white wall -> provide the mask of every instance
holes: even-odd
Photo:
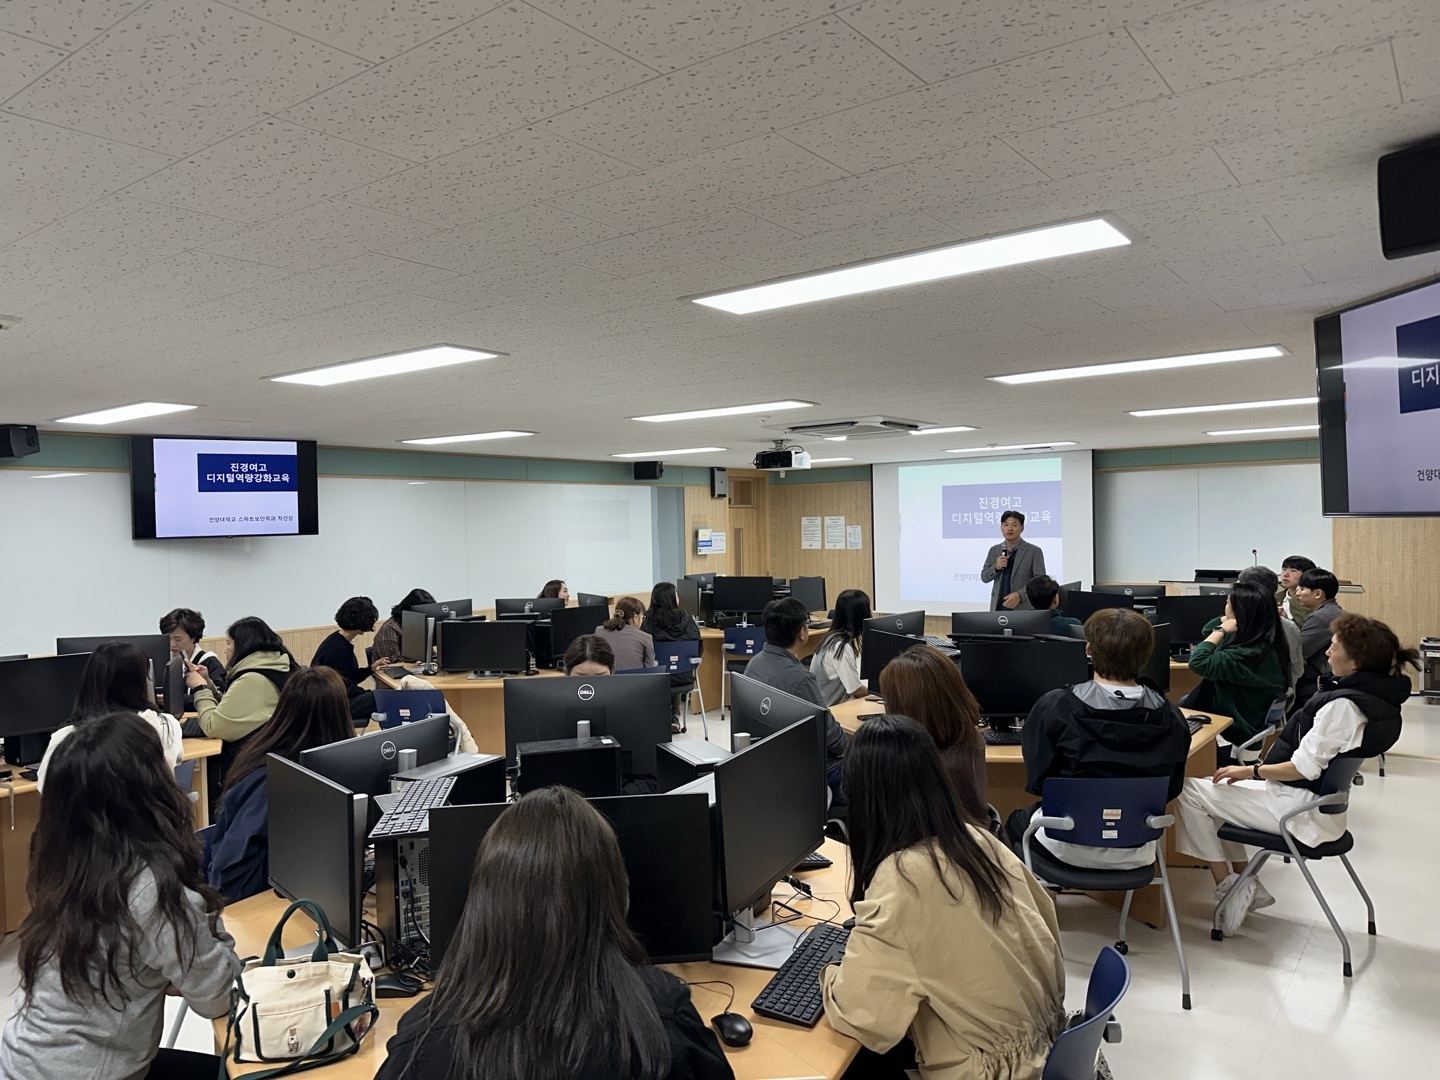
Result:
[[[1258,562],[1277,570],[1285,557],[1301,553],[1327,569],[1332,565],[1331,524],[1321,513],[1319,463],[1300,463],[1135,470],[1097,471],[1094,476],[1097,581],[1130,581],[1189,580],[1196,568],[1240,569],[1253,563],[1251,549],[1258,549]]]
[[[34,479],[39,470],[2,469],[0,475],[0,654],[53,652],[56,636],[155,633],[159,616],[176,605],[196,608],[206,616],[208,633],[222,633],[226,624],[243,615],[259,615],[277,628],[326,624],[342,601],[352,595],[370,595],[384,614],[412,587],[426,588],[439,599],[474,598],[477,607],[490,607],[497,596],[533,596],[552,576],[567,580],[574,591],[611,593],[653,584],[654,489],[640,486],[330,478],[319,480],[320,536],[222,540],[132,541],[128,473],[93,472],[56,479]]]

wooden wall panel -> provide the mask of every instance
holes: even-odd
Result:
[[[827,597],[832,604],[841,590],[858,587],[874,598],[874,574],[872,540],[872,484],[868,481],[803,484],[777,484],[769,488],[770,551],[774,577],[822,576],[826,579]],[[801,550],[800,545],[800,517],[844,515],[847,525],[858,524],[862,526],[863,547],[859,550]]]
[[[1415,647],[1422,636],[1440,636],[1440,541],[1440,518],[1335,518],[1333,524],[1334,573],[1366,588],[1364,596],[1342,594],[1339,600],[1343,607],[1387,622],[1405,644]]]
[[[780,576],[778,571],[772,571],[771,542],[768,514],[770,494],[766,474],[748,470],[730,469],[729,476],[753,480],[753,507],[732,507],[727,499],[711,497],[708,486],[685,486],[684,491],[684,509],[686,521],[685,573],[711,572],[721,574],[771,575]],[[697,555],[695,549],[696,531],[702,528],[725,531],[727,535],[727,552],[719,555]],[[743,529],[743,536],[737,538],[736,529]]]
[[[711,498],[708,487],[686,486],[684,490],[685,535],[685,573],[733,574],[732,557],[729,546],[730,512],[726,498]],[[727,553],[718,555],[697,555],[695,546],[697,530],[704,528],[727,531]]]

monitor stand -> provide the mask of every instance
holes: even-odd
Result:
[[[467,680],[498,679],[503,678],[505,673],[503,671],[481,670],[470,671]]]
[[[758,919],[751,910],[747,909],[734,917],[734,928],[712,950],[713,962],[773,970],[778,970],[792,954],[803,930]]]

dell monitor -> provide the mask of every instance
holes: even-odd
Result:
[[[51,732],[69,724],[82,674],[89,658],[88,653],[0,661],[0,738],[5,739],[5,759],[13,765],[27,765],[39,762],[43,756]]]
[[[1074,590],[1068,593],[1064,602],[1063,609],[1065,615],[1084,621],[1097,611],[1108,608],[1134,609],[1135,597],[1122,594],[1091,592]]]
[[[703,613],[701,597],[701,583],[690,577],[676,579],[677,602],[682,609],[698,622],[703,619]]]
[[[861,677],[873,693],[878,691],[880,673],[889,662],[906,650],[924,643],[917,639],[867,626],[862,633],[861,664]]]
[[[467,619],[473,616],[473,605],[471,599],[461,599],[433,603],[416,605],[412,610],[428,615],[434,616],[437,620],[460,619]]]
[[[622,772],[632,775],[656,774],[656,745],[671,740],[670,673],[657,669],[647,673],[601,676],[576,676],[506,679],[503,686],[506,757],[510,765],[516,764],[516,743],[576,738],[576,723],[589,720],[591,737],[610,735],[622,745]]]
[[[432,619],[438,624],[440,620],[434,616],[415,610],[408,610],[401,613],[401,651],[403,659],[411,661],[422,661],[428,663],[430,659],[429,648],[434,645],[430,623]]]
[[[319,747],[301,751],[299,765],[340,785],[351,792],[374,796],[389,793],[390,779],[400,768],[399,751],[410,749],[417,751],[415,766],[430,764],[446,756],[449,746],[450,728],[448,715],[438,715],[393,728],[344,739]]]
[[[1196,644],[1205,639],[1204,627],[1212,620],[1223,615],[1228,599],[1228,592],[1222,595],[1166,595],[1158,597],[1156,607],[1156,621],[1169,624],[1169,644],[1174,647],[1184,647]]]
[[[1170,689],[1170,651],[1171,645],[1170,626],[1162,622],[1154,625],[1154,645],[1151,656],[1140,674],[1140,678],[1163,694],[1168,694]]]
[[[809,612],[824,612],[828,611],[825,577],[797,577],[790,580],[789,584],[791,596],[802,601]]]
[[[865,629],[873,628],[889,633],[920,637],[925,634],[925,612],[921,610],[909,612],[873,616],[862,624]]]
[[[471,678],[498,677],[503,674],[523,672],[530,666],[526,625],[514,622],[453,620],[437,624],[440,670],[447,672],[471,672]]]
[[[713,586],[713,607],[715,611],[752,614],[759,614],[774,597],[774,587],[772,579],[767,576],[716,576]]]
[[[1194,582],[1227,583],[1237,582],[1240,571],[1225,569],[1209,569],[1197,568],[1194,572]]]
[[[685,580],[696,581],[702,588],[709,587],[713,587],[717,574],[712,572],[683,575]]]
[[[978,701],[983,715],[992,720],[1024,719],[1041,696],[1050,690],[1089,681],[1090,675],[1085,646],[1079,641],[977,641],[960,643],[960,671]]]
[[[1067,597],[1071,591],[1082,591],[1082,582],[1078,580],[1066,583],[1059,585],[1060,601],[1059,607],[1063,611],[1065,610]]]
[[[322,907],[341,946],[355,951],[362,942],[363,871],[369,808],[367,795],[350,790],[328,778],[272,753],[266,758],[268,805],[268,880],[271,887],[291,901],[310,898]]]
[[[1157,583],[1141,583],[1139,584],[1097,584],[1092,587],[1092,592],[1114,595],[1121,595],[1132,596],[1137,604],[1152,604],[1157,597],[1165,593],[1165,586]]]
[[[566,606],[566,601],[559,598],[497,598],[494,603],[497,617],[508,615],[544,615]]]
[[[578,607],[601,607],[606,609],[608,618],[608,610],[613,604],[612,598],[602,594],[590,594],[579,591],[576,595]]]
[[[134,645],[140,648],[151,662],[151,677],[158,683],[163,682],[164,675],[171,658],[169,639],[166,634],[116,635],[105,636],[63,637],[56,639],[56,654],[92,653],[99,645],[109,642],[120,642]]]
[[[951,616],[951,637],[970,636],[1004,636],[1050,634],[1052,629],[1051,614],[1049,610],[1018,609],[1001,611],[977,611],[953,612]]]
[[[752,742],[770,736],[798,722],[825,713],[825,708],[779,690],[737,672],[729,676],[731,718],[731,750],[735,751],[734,736],[739,733],[748,734]],[[817,727],[820,738],[819,750],[821,759],[825,760],[824,727],[823,723]]]
[[[640,940],[653,964],[710,960],[713,937],[713,871],[709,801],[704,795],[692,793],[604,797],[588,800],[612,823],[629,878],[628,923]],[[437,967],[458,925],[468,897],[475,860],[489,829],[507,807],[507,803],[432,808],[429,819],[430,945],[431,967]]]
[[[553,611],[550,617],[550,647],[554,665],[557,669],[561,668],[564,654],[572,642],[578,637],[595,632],[596,628],[610,617],[609,607],[590,605],[573,608],[564,608]]]
[[[1198,586],[1198,595],[1207,596],[1229,596],[1231,590],[1229,585],[1202,585]]]

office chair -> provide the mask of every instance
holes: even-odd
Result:
[[[1239,891],[1237,887],[1246,880],[1255,876],[1273,854],[1280,854],[1297,864],[1342,946],[1344,978],[1353,977],[1350,942],[1310,871],[1307,861],[1333,857],[1339,858],[1366,904],[1368,915],[1367,933],[1376,936],[1374,904],[1347,856],[1355,844],[1349,829],[1337,839],[1312,847],[1298,843],[1289,832],[1288,821],[1314,808],[1327,815],[1343,814],[1348,808],[1350,789],[1364,760],[1362,756],[1346,754],[1333,759],[1320,777],[1321,794],[1302,803],[1281,817],[1279,833],[1244,828],[1227,822],[1218,829],[1220,839],[1260,849],[1216,908],[1211,935],[1213,941],[1224,941],[1224,934],[1220,929],[1222,912]]]
[[[1084,1011],[1074,1017],[1057,1038],[1046,1060],[1040,1080],[1096,1080],[1097,1076],[1110,1076],[1100,1051],[1102,1041],[1118,1045],[1122,1034],[1119,1022],[1113,1017],[1113,1012],[1127,992],[1130,981],[1130,971],[1126,961],[1119,951],[1109,946],[1101,948],[1089,978]]]
[[[1041,814],[1033,818],[1022,837],[1022,853],[1027,867],[1044,884],[1083,891],[1125,891],[1115,949],[1120,955],[1128,952],[1126,932],[1134,890],[1157,883],[1161,887],[1182,982],[1182,1009],[1191,1009],[1189,978],[1164,857],[1163,836],[1175,817],[1165,812],[1169,781],[1167,777],[1139,778],[1050,778],[1044,782]],[[1155,864],[1134,869],[1096,869],[1073,867],[1058,861],[1044,846],[1032,840],[1041,827],[1055,840],[1101,848],[1131,848],[1157,840]]]
[[[1263,728],[1244,742],[1232,745],[1232,755],[1237,764],[1250,764],[1260,759],[1264,751],[1266,741],[1279,733],[1285,724],[1288,699],[1283,695],[1273,701],[1267,712]]]
[[[691,671],[694,680],[690,689],[683,693],[684,708],[681,713],[681,732],[688,730],[685,717],[689,709],[691,696],[699,694],[704,737],[708,740],[708,717],[698,675],[702,659],[702,642],[698,640],[654,642],[656,658],[659,669],[670,671],[673,675]]]
[[[733,626],[724,629],[723,652],[724,656],[721,685],[721,696],[720,711],[723,718],[726,708],[727,677],[734,669],[734,664],[748,660],[762,651],[765,642],[763,627],[753,626]]]

